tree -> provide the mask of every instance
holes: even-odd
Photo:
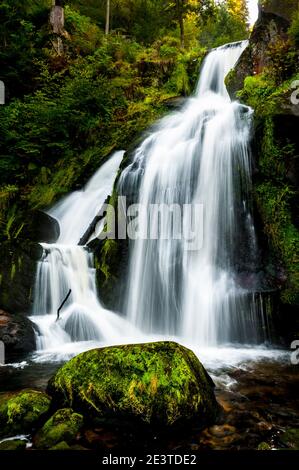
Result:
[[[226,0],[228,11],[236,18],[241,22],[245,24],[249,23],[248,22],[249,12],[246,0]]]
[[[106,17],[105,30],[105,34],[108,35],[110,30],[110,0],[107,0],[106,7]]]
[[[246,11],[248,10],[243,11],[240,6],[243,1],[237,0],[229,0],[218,3],[214,2],[214,9],[213,14],[204,18],[200,17],[199,20],[200,31],[199,38],[200,43],[209,48],[217,47],[224,44],[247,39],[249,33],[246,21]],[[230,1],[230,9],[228,4]]]
[[[169,9],[173,11],[174,20],[179,26],[181,47],[184,48],[185,46],[185,20],[191,13],[195,13],[198,17],[204,20],[208,17],[213,13],[214,4],[214,0],[176,0],[174,1],[170,1],[169,5]]]
[[[54,36],[53,45],[55,50],[58,55],[63,55],[63,43],[62,38],[65,34],[64,27],[64,14],[63,1],[56,0],[52,0],[52,7],[50,15],[50,23],[52,27]]]

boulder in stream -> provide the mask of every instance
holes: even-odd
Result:
[[[27,389],[16,393],[4,393],[0,394],[0,436],[6,437],[29,433],[39,425],[42,420],[47,414],[49,410],[51,401],[48,395],[40,391]]]
[[[19,314],[12,315],[4,310],[0,309],[0,341],[3,341],[5,348],[5,354],[7,359],[13,354],[14,356],[32,352],[36,347],[35,334],[33,324],[28,318],[23,315]]]
[[[62,443],[66,444],[66,446],[76,439],[76,437],[83,425],[83,416],[75,412],[71,409],[59,409],[43,426],[38,432],[34,438],[35,447],[39,449],[46,449],[59,446],[58,451],[61,447]]]
[[[90,350],[75,357],[58,370],[49,382],[47,392],[52,396],[54,406],[66,406],[83,413],[87,418],[116,418],[122,420],[131,420],[135,418],[142,422],[153,425],[172,425],[195,419],[201,424],[213,421],[219,409],[213,392],[214,385],[207,372],[192,351],[174,342],[156,342],[151,343],[116,346]]]

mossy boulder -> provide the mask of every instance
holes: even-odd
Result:
[[[39,449],[55,448],[55,450],[61,450],[62,445],[66,446],[76,439],[76,437],[83,425],[83,416],[74,412],[72,409],[66,408],[57,411],[44,425],[38,432],[34,438],[34,445]]]
[[[245,77],[252,76],[262,73],[265,69],[271,65],[271,56],[269,52],[271,48],[275,48],[282,41],[286,41],[288,37],[288,30],[290,26],[290,18],[278,14],[277,9],[270,5],[274,0],[269,0],[267,7],[260,2],[259,18],[255,24],[250,37],[249,44],[239,59],[233,71],[229,73],[225,80],[226,85],[230,95],[235,100],[237,92],[243,88]],[[290,12],[295,12],[296,8],[291,0],[289,7]]]
[[[213,390],[214,384],[204,368],[192,351],[174,342],[157,342],[142,344],[117,346],[91,350],[78,355],[58,370],[49,382],[47,391],[53,398],[55,406],[69,406],[76,410],[81,411],[89,418],[104,418],[111,417],[123,420],[137,418],[139,421],[154,425],[169,425],[195,419],[200,423],[211,422],[216,416],[219,408],[215,398]]]
[[[65,451],[72,450],[70,446],[64,441],[62,441],[50,448],[49,450],[60,451]]]
[[[41,259],[43,252],[42,246],[29,240],[13,240],[11,241],[6,241],[0,244],[0,257],[1,261],[0,270],[0,308],[11,313],[20,313],[22,314],[30,312],[33,302],[33,291],[37,267],[37,262]]]
[[[0,443],[0,451],[16,451],[25,450],[26,448],[26,441],[21,439],[14,439],[12,440],[7,440]]]
[[[47,414],[49,410],[51,401],[48,395],[42,392],[34,390],[24,390],[18,393],[6,393],[0,394],[0,436],[6,437],[29,432],[36,428]]]
[[[289,448],[295,450],[299,450],[299,429],[293,428],[288,428],[280,437],[280,441]]]

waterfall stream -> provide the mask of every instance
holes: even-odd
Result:
[[[186,245],[186,240],[172,237],[173,223],[163,214],[155,221],[149,220],[149,210],[142,211],[138,217],[138,227],[156,224],[160,235],[157,239],[142,238],[130,242],[128,275],[126,296],[123,300],[125,318],[102,307],[97,294],[93,257],[86,248],[78,245],[79,241],[111,191],[124,152],[116,152],[95,174],[83,191],[75,191],[51,209],[48,213],[58,220],[61,232],[56,244],[43,244],[44,257],[38,264],[32,320],[37,326],[37,342],[39,351],[74,348],[75,343],[86,349],[90,343],[113,344],[130,340],[137,341],[158,337],[177,337],[182,342],[200,347],[221,347],[229,343],[250,344],[262,344],[267,338],[267,323],[260,300],[256,294],[256,286],[244,287],[240,281],[241,275],[255,265],[257,254],[255,234],[250,205],[251,179],[250,133],[252,112],[250,108],[230,99],[224,83],[226,75],[233,67],[247,45],[247,41],[224,46],[211,51],[205,60],[195,94],[189,98],[182,109],[162,119],[150,136],[143,141],[134,154],[132,162],[122,173],[117,187],[122,195],[137,194],[136,202],[147,208],[155,204],[203,207],[201,246],[191,250]],[[70,288],[72,293],[65,305],[60,319],[56,322],[57,310]],[[191,231],[192,220],[183,213],[182,225]]]
[[[244,343],[260,343],[266,339],[267,323],[253,290],[243,288],[238,282],[240,272],[255,264],[257,255],[255,233],[250,210],[251,171],[249,143],[252,111],[249,107],[231,101],[224,83],[225,77],[232,68],[247,45],[247,41],[228,45],[215,49],[208,55],[202,68],[195,96],[189,99],[182,110],[163,119],[157,128],[137,149],[132,163],[122,174],[118,188],[122,194],[138,194],[138,202],[144,207],[148,208],[155,204],[203,206],[203,241],[200,249],[188,251],[185,240],[172,238],[173,227],[168,214],[162,213],[160,219],[149,220],[150,210],[141,211],[138,222],[139,227],[159,225],[159,237],[155,240],[143,236],[131,243],[130,267],[126,303],[126,312],[132,323],[147,333],[162,333],[176,335],[201,346],[210,346],[233,342]],[[190,220],[183,213],[183,225],[191,225]]]
[[[98,298],[93,256],[86,247],[76,245],[79,241],[111,192],[116,175],[124,153],[120,151],[114,154],[94,175],[83,190],[72,193],[52,208],[48,213],[58,220],[60,227],[60,236],[56,243],[52,244],[43,243],[44,253],[42,260],[38,264],[34,295],[33,313],[31,320],[37,325],[37,350],[50,352],[57,349],[63,351],[74,350],[74,343],[81,343],[81,348],[88,348],[88,343],[93,341],[111,343],[121,341],[124,329],[129,334],[136,334],[136,330],[118,315],[103,308]],[[71,288],[71,294],[64,307],[57,321],[57,310],[68,292]]]

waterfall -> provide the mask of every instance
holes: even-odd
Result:
[[[224,46],[211,51],[204,62],[195,94],[187,100],[183,108],[161,120],[150,135],[135,149],[132,162],[123,170],[118,183],[118,191],[130,201],[138,203],[143,208],[136,219],[139,236],[130,241],[126,297],[123,299],[124,317],[105,309],[98,298],[93,257],[86,247],[78,244],[111,191],[124,152],[116,152],[96,173],[82,191],[75,191],[54,206],[49,212],[60,224],[60,237],[55,244],[43,244],[44,252],[43,259],[38,263],[32,319],[37,326],[37,342],[39,351],[63,350],[78,344],[85,348],[92,342],[111,344],[174,337],[195,349],[208,346],[221,348],[229,343],[252,344],[263,343],[267,338],[268,325],[258,290],[257,277],[254,272],[258,262],[258,253],[250,200],[251,188],[251,166],[250,139],[252,112],[250,108],[230,99],[224,83],[225,78],[247,45],[247,41]],[[174,208],[178,208],[183,236],[174,235]],[[57,309],[71,288],[71,293],[57,321]],[[170,207],[152,218],[151,207]],[[200,215],[201,227],[194,226],[193,209]],[[97,227],[92,239],[102,229],[103,223]],[[191,233],[195,234],[195,246],[189,237]],[[148,228],[158,236],[148,236]]]
[[[164,118],[150,136],[146,138],[135,152],[132,163],[123,171],[119,183],[119,190],[122,195],[138,194],[137,202],[147,209],[156,204],[203,207],[203,238],[201,246],[195,250],[187,250],[186,240],[173,237],[173,223],[168,214],[162,213],[159,220],[150,220],[150,210],[139,211],[138,227],[158,225],[159,237],[153,240],[143,235],[130,243],[130,261],[125,304],[126,315],[130,322],[148,334],[162,334],[175,335],[200,346],[210,346],[236,342],[243,343],[261,343],[266,339],[267,323],[255,293],[255,285],[244,287],[240,281],[241,275],[255,265],[257,254],[255,234],[250,205],[251,177],[250,133],[252,112],[250,108],[230,99],[224,83],[226,75],[233,67],[247,45],[247,41],[224,46],[213,50],[207,57],[202,68],[195,95],[189,99],[182,110]],[[182,214],[183,226],[191,226],[191,219]]]
[[[77,342],[100,341],[111,342],[120,340],[124,329],[129,330],[124,319],[104,308],[98,299],[93,256],[86,247],[77,245],[112,190],[114,181],[124,152],[120,151],[114,154],[95,174],[82,191],[73,192],[52,208],[48,213],[58,220],[60,227],[60,236],[56,243],[50,244],[43,243],[44,254],[42,260],[38,263],[34,293],[33,313],[31,318],[37,327],[37,350],[49,350],[62,347]],[[71,288],[71,294],[64,307],[57,321],[57,310],[68,293]]]

